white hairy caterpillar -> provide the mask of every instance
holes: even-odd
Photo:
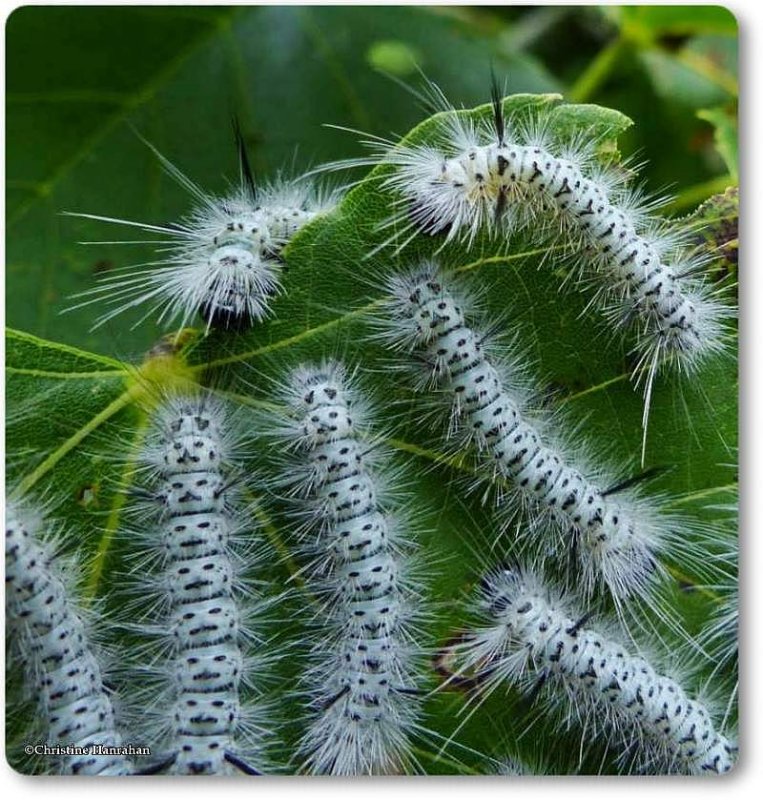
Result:
[[[283,390],[289,414],[280,421],[279,439],[295,454],[281,483],[289,486],[300,508],[301,532],[311,540],[305,548],[312,559],[309,584],[321,604],[315,615],[314,665],[306,679],[314,713],[300,744],[305,770],[314,774],[350,775],[395,773],[404,770],[412,759],[409,736],[416,723],[418,709],[409,603],[412,596],[406,585],[405,570],[393,520],[384,507],[376,477],[368,467],[372,444],[360,438],[366,431],[364,402],[340,364],[331,360],[319,366],[304,366],[295,370]]]
[[[493,770],[496,774],[508,777],[520,778],[546,775],[550,774],[547,766],[537,757],[531,762],[514,756],[507,756],[497,761],[497,768]]]
[[[658,672],[644,657],[627,652],[615,639],[586,626],[591,615],[576,616],[568,611],[561,595],[545,586],[539,577],[516,566],[501,569],[483,580],[481,606],[487,623],[467,637],[458,654],[462,668],[475,672],[483,695],[506,683],[541,689],[565,702],[568,724],[582,720],[588,735],[604,736],[623,748],[623,758],[632,759],[639,770],[659,773],[700,774],[729,772],[735,762],[736,746],[714,726],[709,710],[702,703],[689,697],[676,681]]]
[[[492,465],[491,482],[507,480],[515,487],[520,499],[534,518],[533,532],[544,532],[544,522],[551,522],[564,536],[564,548],[577,551],[582,571],[580,582],[587,596],[599,587],[606,587],[617,603],[627,598],[648,596],[660,569],[656,555],[666,542],[667,532],[657,510],[601,473],[588,478],[580,468],[539,430],[537,421],[527,417],[510,373],[504,377],[485,349],[482,335],[469,325],[461,299],[449,288],[447,279],[434,262],[425,262],[417,268],[389,279],[382,337],[388,347],[414,355],[427,369],[427,382],[446,395],[451,409],[450,433],[457,431]]]
[[[738,493],[736,487],[733,492],[734,501],[729,504],[708,507],[708,510],[720,511],[722,516],[713,522],[709,539],[706,543],[708,559],[718,566],[718,575],[710,585],[702,584],[698,587],[713,594],[717,604],[699,635],[699,642],[716,661],[718,670],[730,670],[735,676],[737,671],[739,619],[739,552],[738,529]],[[738,687],[738,680],[734,695]]]
[[[234,466],[238,444],[231,416],[220,401],[204,393],[168,397],[155,412],[142,457],[152,479],[142,494],[157,513],[149,514],[155,527],[143,534],[149,561],[158,562],[158,568],[141,589],[139,601],[148,607],[148,631],[163,644],[160,648],[143,648],[153,659],[137,668],[157,680],[144,694],[151,711],[140,720],[166,757],[160,768],[167,768],[174,774],[260,774],[266,733],[255,716],[260,709],[247,706],[243,696],[255,667],[248,651],[254,637],[246,625],[251,612],[250,591],[244,582],[244,553],[235,545],[253,525],[242,518],[236,499]],[[145,633],[145,624],[133,626]],[[160,598],[151,602],[152,592]]]
[[[145,265],[132,265],[105,275],[98,286],[76,296],[87,298],[66,311],[96,304],[109,308],[98,317],[95,328],[131,308],[150,306],[138,323],[158,311],[158,322],[186,327],[198,312],[205,322],[207,332],[212,328],[238,330],[245,329],[269,316],[272,298],[281,291],[282,250],[301,227],[336,204],[339,193],[319,190],[306,176],[288,180],[280,176],[270,183],[256,186],[240,131],[236,128],[240,167],[239,187],[223,197],[208,194],[150,145],[165,171],[194,198],[196,206],[183,221],[164,226],[81,213],[72,216],[131,226],[161,236],[158,260]]]
[[[736,659],[738,651],[739,607],[738,568],[738,548],[731,546],[723,556],[723,571],[722,581],[710,587],[719,593],[718,605],[700,637],[700,641],[715,657],[720,665],[729,665]]]
[[[653,383],[658,370],[666,361],[688,371],[724,347],[724,321],[733,311],[718,301],[703,274],[709,256],[698,251],[678,227],[654,218],[655,202],[645,202],[638,192],[624,184],[624,172],[597,164],[596,145],[584,130],[564,140],[555,134],[552,113],[536,110],[533,117],[506,117],[498,89],[493,85],[493,118],[479,125],[454,109],[435,85],[429,84],[429,104],[446,113],[433,141],[419,144],[399,143],[372,136],[366,142],[375,152],[369,157],[327,165],[325,169],[367,165],[391,167],[379,175],[380,188],[394,192],[394,211],[383,227],[395,231],[383,245],[396,243],[398,251],[420,233],[445,235],[444,245],[457,239],[470,248],[480,232],[507,239],[523,228],[576,254],[584,251],[585,274],[590,274],[600,288],[594,299],[618,325],[633,324],[636,330],[634,377],[645,382],[645,428]]]
[[[54,548],[39,538],[40,519],[33,512],[11,501],[6,510],[6,621],[13,648],[18,652],[26,677],[37,699],[49,746],[89,748],[99,746],[120,748],[123,740],[117,730],[111,697],[104,685],[101,666],[89,639],[83,615],[63,578],[66,570],[54,553]],[[122,755],[85,753],[59,756],[56,760],[62,773],[77,775],[126,775],[134,771],[130,761]]]

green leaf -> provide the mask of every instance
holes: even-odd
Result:
[[[380,166],[350,192],[337,210],[305,227],[287,248],[284,293],[274,302],[274,318],[243,335],[213,334],[206,338],[185,334],[181,351],[154,350],[140,365],[104,358],[13,331],[8,338],[9,451],[11,483],[35,494],[46,492],[57,499],[56,515],[76,531],[90,559],[85,580],[89,593],[107,598],[124,571],[125,542],[115,537],[122,523],[126,488],[132,484],[134,459],[145,429],[146,386],[204,381],[235,402],[256,408],[273,402],[272,385],[296,364],[336,354],[352,365],[361,365],[361,381],[374,399],[389,450],[406,468],[406,484],[420,524],[415,533],[421,562],[427,566],[426,602],[433,614],[426,627],[427,644],[442,644],[464,624],[463,601],[488,565],[501,557],[510,541],[498,537],[499,526],[491,507],[464,490],[473,478],[467,463],[446,454],[440,438],[422,425],[421,405],[392,367],[391,356],[369,337],[381,294],[380,281],[404,264],[436,253],[442,246],[441,238],[417,236],[400,257],[385,248],[369,259],[369,253],[388,236],[381,228],[395,201],[380,189],[380,180],[390,167]],[[629,343],[613,333],[589,305],[590,295],[560,285],[568,270],[552,243],[492,241],[483,237],[469,250],[462,243],[449,246],[440,256],[480,288],[487,314],[502,321],[504,335],[526,353],[536,370],[538,396],[552,392],[564,413],[554,424],[591,442],[593,450],[613,455],[626,476],[640,470],[642,396],[630,382]],[[654,391],[645,466],[666,468],[646,489],[666,496],[665,504],[697,523],[714,519],[707,507],[727,502],[734,492],[737,425],[736,354],[732,348],[691,375],[660,379]],[[418,740],[416,755],[428,773],[483,773],[488,759],[512,753],[529,760],[544,751],[549,772],[566,772],[576,767],[580,730],[559,734],[552,721],[542,719],[522,737],[530,718],[516,693],[496,694],[469,715],[462,692],[444,691],[427,700],[425,724],[438,734]],[[557,96],[521,94],[504,100],[505,112],[520,115],[546,108],[556,129],[581,132],[602,143],[599,157],[611,161],[618,157],[616,140],[632,123],[625,115],[602,107],[560,105]],[[713,591],[695,587],[704,579],[678,559],[670,563],[672,610],[693,633],[719,600]],[[297,566],[293,532],[276,498],[257,495],[264,535]],[[582,771],[617,772],[617,754],[595,744],[585,754]],[[290,607],[296,617],[280,630],[281,638],[299,643],[305,597],[299,592]],[[432,141],[444,120],[439,114],[416,127],[404,138],[409,143]],[[286,691],[303,663],[299,647],[293,663],[280,665],[277,684]],[[298,734],[299,709],[275,692],[292,722],[280,731],[291,743]],[[275,582],[287,581],[291,564],[287,558],[267,570]],[[268,457],[254,449],[247,464],[253,472],[267,470]],[[478,122],[492,113],[488,105],[460,113]],[[455,742],[440,753],[440,744],[459,727]],[[703,542],[691,531],[686,536],[699,549]]]
[[[655,49],[644,50],[640,55],[643,64],[652,81],[657,93],[664,98],[670,98],[695,108],[710,104],[723,102],[730,98],[727,90],[716,81],[714,75],[709,75],[698,72],[693,64],[686,64],[675,55]]]
[[[735,17],[730,10],[720,6],[653,5],[655,6],[622,6],[603,9],[604,13],[620,26],[629,37],[637,40],[652,40],[661,36],[683,36],[706,33],[736,36],[738,27]]]
[[[736,113],[725,107],[718,107],[710,109],[703,109],[697,112],[697,116],[713,125],[715,142],[716,147],[724,161],[728,170],[734,181],[738,180],[738,134]]]
[[[692,67],[698,73],[706,76],[726,91],[735,99],[738,95],[738,43],[736,38],[716,35],[693,36],[678,53],[678,57],[684,63]]]

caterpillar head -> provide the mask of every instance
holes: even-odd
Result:
[[[328,404],[347,404],[348,400],[346,394],[346,376],[344,366],[334,361],[327,361],[317,367],[310,365],[302,365],[293,372],[291,383],[295,387],[298,398],[298,403],[304,411],[310,411],[321,405]]]
[[[316,444],[343,438],[352,434],[353,423],[350,411],[351,401],[347,391],[345,371],[342,365],[333,361],[329,361],[317,367],[303,366],[294,371],[292,377],[293,407],[300,420],[301,432],[306,441]]]
[[[206,289],[203,294],[204,299],[199,308],[200,314],[210,327],[238,330],[246,329],[269,314],[269,300],[277,293],[279,286],[278,275],[280,267],[274,259],[268,256],[267,244],[271,240],[266,236],[258,234],[259,244],[247,243],[242,240],[217,247],[209,254],[205,271]]]
[[[216,247],[223,247],[227,245],[237,245],[263,255],[270,252],[274,249],[274,243],[266,215],[260,210],[242,209],[231,215],[223,230],[214,236],[213,242]]]

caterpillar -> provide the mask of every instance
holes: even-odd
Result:
[[[64,575],[69,571],[54,552],[54,547],[40,539],[41,517],[20,504],[11,501],[6,508],[6,621],[13,648],[19,655],[27,682],[36,698],[50,746],[84,748],[81,752],[56,756],[57,764],[62,774],[81,775],[126,775],[133,772],[133,765],[124,755],[92,752],[98,746],[119,750],[123,743],[116,726],[111,694],[105,687],[100,662],[90,640],[84,614],[64,581]]]
[[[150,479],[138,495],[145,499],[153,525],[139,537],[144,540],[140,571],[151,576],[139,586],[138,599],[147,621],[133,626],[137,632],[149,634],[162,645],[157,649],[151,645],[138,652],[141,656],[152,655],[132,672],[152,679],[142,694],[150,711],[138,720],[157,741],[164,756],[162,768],[177,774],[260,774],[269,731],[262,720],[262,708],[245,700],[244,691],[250,689],[258,665],[249,652],[257,640],[247,624],[257,606],[245,581],[253,544],[243,534],[253,527],[239,507],[236,489],[241,477],[236,474],[236,455],[240,444],[232,414],[210,393],[189,393],[166,397],[155,411],[141,459]],[[147,602],[153,593],[159,600]]]
[[[718,573],[715,580],[709,585],[702,585],[698,587],[713,594],[716,604],[698,637],[701,645],[716,661],[718,670],[730,670],[733,675],[737,674],[739,617],[739,586],[738,489],[734,486],[731,503],[708,506],[707,510],[720,512],[721,516],[713,521],[712,530],[705,543],[708,559],[718,565]],[[738,687],[738,678],[734,691],[735,695]]]
[[[639,770],[661,773],[701,774],[729,772],[735,763],[736,748],[732,741],[717,730],[707,707],[687,694],[675,680],[662,674],[644,657],[632,654],[611,637],[588,626],[591,614],[576,616],[568,611],[562,595],[545,585],[541,577],[514,564],[489,574],[483,581],[480,606],[486,624],[468,635],[457,656],[462,669],[475,671],[483,695],[506,683],[540,688],[566,705],[568,724],[581,719],[589,735],[604,735],[623,747],[623,758],[633,757]]]
[[[713,254],[702,253],[677,226],[654,218],[655,202],[647,202],[626,183],[624,172],[601,166],[596,157],[597,142],[583,129],[572,136],[555,135],[552,112],[541,110],[507,117],[495,80],[492,92],[492,120],[478,123],[453,108],[436,85],[430,83],[427,104],[445,113],[440,129],[429,142],[412,144],[371,137],[364,142],[374,150],[372,156],[326,165],[324,170],[366,165],[388,167],[378,174],[379,188],[394,195],[392,214],[381,227],[394,232],[380,247],[396,243],[398,252],[419,233],[444,236],[443,246],[457,240],[470,249],[481,232],[508,240],[520,229],[528,229],[538,236],[580,256],[583,272],[592,276],[599,289],[592,303],[602,305],[607,316],[618,324],[636,326],[634,377],[645,384],[644,425],[646,429],[654,377],[665,363],[690,372],[707,357],[725,349],[725,323],[733,310],[721,302],[702,275]]]
[[[491,483],[509,481],[536,522],[530,530],[543,533],[549,522],[567,538],[563,546],[577,551],[582,571],[580,582],[588,596],[597,588],[606,588],[615,601],[648,595],[660,570],[656,556],[669,535],[657,510],[601,473],[590,477],[542,433],[537,423],[524,410],[510,368],[505,377],[487,353],[482,335],[469,324],[464,305],[436,263],[427,260],[410,271],[398,274],[388,280],[386,299],[379,317],[382,327],[380,336],[389,348],[413,355],[426,371],[426,381],[446,395],[452,411],[449,433],[460,432],[467,445],[473,445],[492,466]]]
[[[739,620],[739,594],[737,568],[738,550],[734,547],[722,556],[723,562],[722,583],[711,588],[716,589],[720,595],[719,603],[702,634],[701,641],[715,655],[719,665],[731,665],[736,658],[738,646],[737,639]]]
[[[94,329],[131,308],[150,306],[138,323],[158,311],[158,323],[187,326],[198,312],[206,324],[206,333],[213,329],[243,330],[270,316],[272,298],[281,291],[282,260],[280,252],[301,227],[336,204],[340,194],[336,191],[321,191],[306,176],[289,179],[280,176],[270,183],[256,185],[241,133],[237,124],[235,128],[240,164],[239,188],[221,197],[208,194],[149,144],[165,171],[192,196],[196,204],[191,213],[180,222],[162,226],[85,213],[68,213],[72,216],[130,226],[161,236],[158,260],[144,269],[131,266],[104,275],[99,286],[74,296],[85,299],[65,310],[70,311],[93,304],[109,308],[96,319]]]
[[[328,360],[318,366],[304,365],[293,371],[282,391],[287,414],[280,420],[277,436],[294,456],[280,482],[288,487],[296,503],[301,533],[311,538],[306,548],[312,560],[308,585],[320,605],[315,613],[314,664],[306,676],[314,712],[300,743],[304,771],[316,774],[349,775],[395,773],[406,769],[412,751],[409,737],[418,717],[415,654],[410,625],[412,593],[407,584],[400,538],[380,496],[378,480],[368,465],[375,444],[363,438],[367,433],[367,404],[340,363]]]

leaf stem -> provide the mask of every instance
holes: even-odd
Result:
[[[573,103],[582,103],[588,101],[608,78],[619,58],[626,48],[628,44],[627,40],[620,34],[601,50],[580,75],[567,93],[568,100]]]
[[[30,473],[19,483],[18,490],[21,495],[26,494],[37,482],[41,478],[60,462],[62,458],[78,446],[86,437],[114,415],[132,403],[135,398],[139,393],[139,387],[135,386],[125,391],[115,399],[40,463],[38,467]]]
[[[84,597],[85,601],[91,601],[96,597],[101,577],[103,573],[106,559],[112,540],[118,528],[122,510],[127,500],[127,489],[135,472],[139,456],[147,428],[147,419],[145,415],[136,429],[129,455],[122,470],[112,501],[107,521],[91,564]]]
[[[364,306],[294,335],[263,346],[255,349],[201,364],[194,365],[190,368],[192,372],[197,373],[209,369],[236,363],[277,350],[284,348],[310,338],[340,325],[350,319],[362,316],[381,304],[382,300],[377,300]]]
[[[292,554],[266,510],[257,497],[250,495],[251,508],[252,514],[261,527],[271,544],[279,555],[293,581],[304,594],[310,603],[317,605],[317,602],[307,588],[305,581],[301,573],[302,571],[293,558]]]

